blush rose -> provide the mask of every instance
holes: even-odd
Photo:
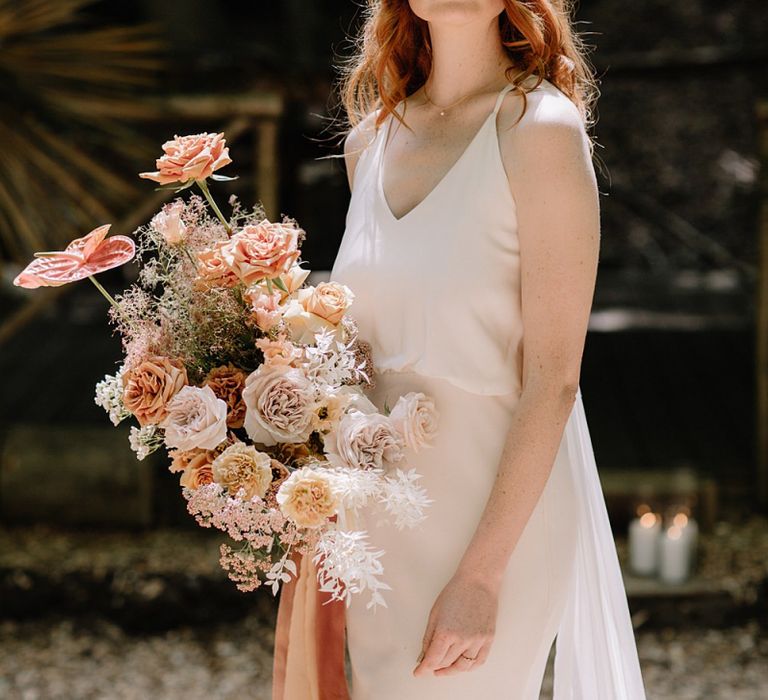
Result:
[[[429,446],[437,433],[438,425],[438,413],[433,399],[420,392],[411,392],[399,397],[388,417],[396,429],[402,436],[406,446],[417,452],[424,446]]]
[[[216,396],[209,386],[202,387],[184,386],[169,403],[167,408],[168,414],[161,425],[165,431],[165,442],[168,447],[173,447],[183,450],[200,449],[213,450],[227,438],[227,404]]]
[[[387,468],[402,461],[404,457],[404,439],[388,418],[378,413],[365,413],[353,408],[345,414],[334,429],[325,436],[324,449],[327,459],[332,465],[350,468],[375,469]]]
[[[269,446],[282,442],[305,442],[312,431],[312,415],[315,408],[315,390],[313,384],[300,369],[284,365],[262,365],[247,377],[243,397],[246,407],[246,412],[244,425],[247,433],[253,441]]]

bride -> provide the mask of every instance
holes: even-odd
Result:
[[[538,699],[547,658],[555,639],[555,700],[643,700],[645,696],[623,584],[597,472],[579,386],[580,367],[596,277],[600,237],[599,200],[588,131],[597,90],[563,0],[370,0],[356,55],[345,67],[341,91],[350,124],[344,150],[351,195],[344,236],[330,277],[356,291],[350,312],[371,347],[376,370],[370,399],[382,410],[407,391],[433,396],[441,420],[436,441],[411,461],[433,501],[421,530],[383,528],[364,509],[358,520],[382,555],[390,590],[386,608],[373,614],[355,596],[344,614],[354,700]],[[303,697],[346,697],[346,693],[319,684]]]

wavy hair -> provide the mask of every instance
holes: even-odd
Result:
[[[423,85],[431,70],[432,50],[427,22],[414,14],[407,0],[367,0],[364,22],[358,35],[354,40],[355,51],[350,58],[340,64],[339,97],[346,114],[348,132],[375,110],[382,108],[375,123],[377,129],[390,113],[403,122],[395,108],[400,101]],[[571,16],[575,0],[504,0],[505,7],[498,18],[501,41],[514,65],[506,70],[518,73],[510,81],[523,96],[524,106],[522,117],[527,106],[526,92],[535,89],[545,78],[572,100],[578,108],[586,127],[591,128],[595,122],[593,111],[599,92],[595,78],[586,57],[586,45],[572,26]],[[536,76],[536,83],[528,90],[521,84],[531,76]]]

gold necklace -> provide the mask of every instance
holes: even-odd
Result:
[[[445,107],[441,107],[433,102],[430,98],[427,91],[425,83],[422,87],[426,98],[429,103],[438,108],[440,116],[445,116],[447,110],[462,102],[464,100],[471,96],[479,93],[480,91],[469,93],[461,98],[455,102]]]

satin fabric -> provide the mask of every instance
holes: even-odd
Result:
[[[449,426],[439,434],[435,452],[420,454],[413,465],[427,476],[423,485],[439,497],[422,530],[399,536],[391,528],[376,532],[375,518],[362,514],[362,524],[370,527],[373,544],[386,543],[384,562],[389,609],[375,622],[357,599],[347,611],[347,634],[353,673],[351,700],[487,698],[537,699],[546,651],[556,633],[555,700],[646,700],[623,582],[590,439],[580,390],[566,425],[550,481],[512,557],[492,659],[474,672],[436,679],[406,677],[416,657],[428,609],[459,557],[459,543],[472,537],[472,520],[478,515],[521,385],[523,339],[516,210],[500,155],[495,117],[509,85],[499,93],[494,109],[455,164],[420,204],[399,219],[390,211],[382,185],[382,155],[393,119],[391,115],[358,159],[344,236],[330,278],[348,285],[356,294],[351,310],[363,337],[371,343],[379,384],[371,400],[419,388],[437,396]],[[294,606],[290,618],[305,621],[290,626],[284,688],[290,690],[298,680],[311,692],[322,692],[310,679],[320,676],[319,658],[303,651],[319,629],[324,634],[339,627],[320,623],[309,607]],[[541,99],[568,99],[546,80],[529,94],[529,118],[535,118]],[[307,577],[304,598],[312,587]],[[275,700],[299,700],[283,695]]]
[[[338,600],[332,601],[329,594],[318,591],[317,570],[310,556],[297,555],[294,560],[297,564],[297,577],[282,585],[279,599],[274,648],[272,700],[350,700],[345,670],[345,618],[344,603]]]

